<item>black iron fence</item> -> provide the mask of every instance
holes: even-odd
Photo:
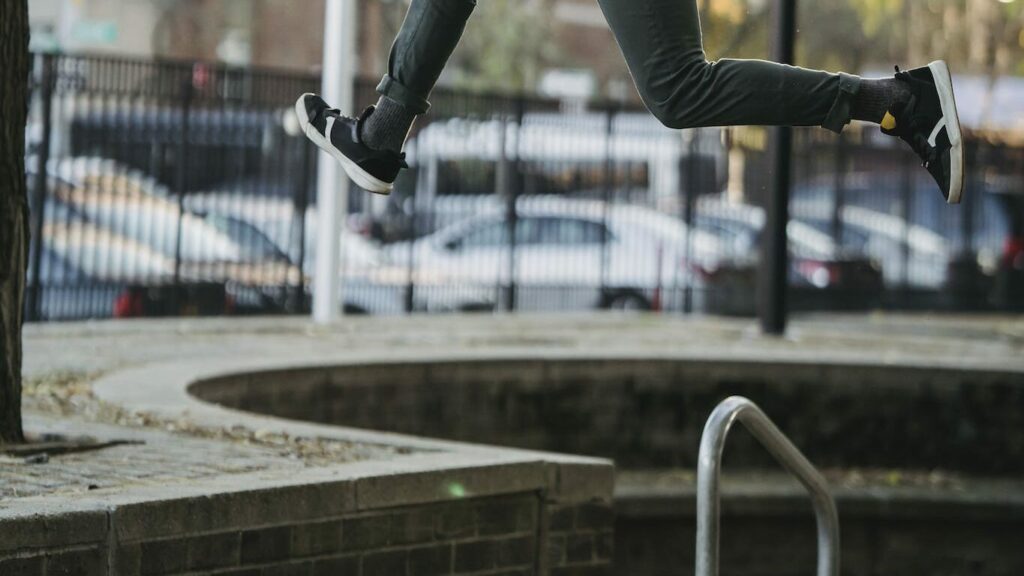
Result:
[[[315,154],[303,142],[285,131],[289,99],[318,85],[315,78],[305,75],[226,68],[204,64],[41,54],[34,62],[29,127],[28,174],[33,223],[33,239],[26,315],[33,320],[94,317],[259,311],[302,311],[304,302],[305,220]]]
[[[438,90],[431,113],[416,125],[407,149],[411,166],[387,198],[353,190],[341,242],[344,307],[351,312],[394,314],[416,311],[626,309],[751,314],[756,300],[757,257],[770,174],[763,128],[668,131],[638,107]],[[317,76],[187,63],[40,54],[33,68],[28,160],[33,229],[27,313],[32,320],[189,314],[300,313],[308,309],[315,218],[316,152],[301,135],[291,109],[297,95],[318,88]],[[853,127],[841,137],[810,129],[796,131],[789,243],[791,301],[796,309],[1008,309],[1024,307],[1024,149],[979,133],[969,139],[969,190],[962,207],[948,208],[913,156],[872,129]],[[356,85],[359,105],[374,102],[373,81]]]

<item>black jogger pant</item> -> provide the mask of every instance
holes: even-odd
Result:
[[[696,0],[598,0],[626,60],[638,91],[650,111],[666,126],[674,128],[738,125],[822,126],[837,132],[850,122],[853,99],[860,87],[860,78],[845,74],[834,74],[758,60],[707,60],[704,53]],[[418,113],[427,112],[429,95],[456,46],[477,0],[414,0],[390,53],[389,68],[377,91]]]

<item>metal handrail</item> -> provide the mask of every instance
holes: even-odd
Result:
[[[717,576],[719,572],[720,500],[719,489],[722,454],[727,436],[734,422],[740,421],[782,466],[802,483],[811,496],[817,521],[818,558],[817,576],[838,576],[840,551],[838,513],[825,479],[792,443],[752,401],[736,395],[723,401],[712,413],[705,426],[700,446],[697,479],[697,525],[696,576]]]

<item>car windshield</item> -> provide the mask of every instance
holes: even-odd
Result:
[[[544,217],[540,218],[527,218],[521,221],[525,224],[523,236],[525,241],[548,245],[576,245],[599,244],[603,242],[607,231],[603,224],[583,219],[567,217]]]
[[[869,234],[864,231],[846,223],[841,223],[841,246],[846,249],[850,249],[863,251],[870,240]],[[804,220],[803,222],[819,232],[831,236],[833,232],[832,227],[832,222],[824,220]]]
[[[226,236],[234,243],[238,245],[242,260],[248,262],[279,261],[288,261],[286,255],[264,234],[256,227],[239,219],[213,214],[209,214],[203,219]]]
[[[611,235],[603,224],[584,219],[571,217],[540,217],[526,216],[517,219],[516,236],[516,245],[559,245],[563,246],[600,244],[604,238],[611,240]],[[490,248],[503,246],[508,243],[507,226],[504,220],[494,219],[478,225],[469,230],[465,235],[453,237],[452,241],[461,248]]]

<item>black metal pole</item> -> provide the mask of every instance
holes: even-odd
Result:
[[[907,159],[903,164],[901,190],[899,197],[899,215],[903,222],[903,227],[900,241],[901,245],[902,275],[900,284],[904,303],[908,302],[910,283],[910,269],[911,249],[910,242],[911,208],[914,179],[911,169],[914,164],[914,160],[911,155],[907,154]]]
[[[788,265],[787,236],[786,232],[789,219],[788,207],[791,178],[792,130],[788,127],[776,127],[773,132],[771,155],[773,170],[773,182],[767,204],[765,228],[762,241],[762,252],[760,278],[760,316],[762,331],[769,335],[783,335],[786,329],[787,317],[787,277]],[[778,0],[775,19],[774,59],[779,63],[792,64],[794,60],[796,20],[796,0]]]
[[[962,255],[965,262],[976,258],[975,233],[975,210],[976,206],[973,200],[977,195],[968,193],[963,202],[963,208],[961,212],[961,223],[964,242]],[[984,139],[979,139],[974,142],[973,151],[973,161],[967,165],[982,168],[989,166],[989,153],[990,147],[986,144]],[[972,150],[968,148],[967,152],[969,155]]]
[[[601,253],[599,282],[600,286],[599,291],[603,300],[609,287],[610,277],[610,268],[609,231],[610,210],[614,194],[615,162],[613,155],[614,121],[618,112],[617,107],[613,105],[606,113],[604,164],[603,169],[602,214]],[[625,193],[629,194],[628,188]]]
[[[48,182],[47,166],[49,162],[52,133],[52,105],[55,79],[55,56],[51,54],[44,54],[42,60],[40,101],[42,113],[42,139],[36,152],[36,174],[33,193],[32,237],[35,243],[32,254],[31,269],[32,284],[29,294],[29,303],[27,313],[28,321],[38,321],[42,319],[41,301],[43,287],[41,278],[42,254],[45,248],[45,237],[44,233],[46,202]]]
[[[841,133],[838,137],[834,149],[835,153],[833,209],[831,217],[831,235],[835,246],[841,247],[843,238],[843,222],[842,218],[845,202],[845,187],[847,164],[847,145],[845,136]]]
[[[298,252],[297,265],[299,274],[295,294],[293,298],[290,311],[294,313],[307,312],[305,295],[306,291],[305,276],[306,246],[306,221],[309,205],[309,192],[312,181],[312,174],[315,169],[314,155],[310,153],[310,147],[303,142],[299,146],[300,155],[299,162],[300,169],[299,186],[297,193],[294,218],[297,218],[298,226]]]
[[[419,224],[420,216],[420,191],[423,187],[422,182],[420,181],[414,190],[411,205],[412,212],[409,216],[408,223],[408,253],[406,286],[403,295],[403,306],[405,314],[412,314],[415,310],[415,261],[416,243],[419,238],[420,228]],[[431,206],[431,210],[435,207]]]
[[[517,142],[517,148],[511,163],[511,169],[507,175],[506,180],[508,188],[505,192],[508,228],[507,233],[509,253],[508,252],[509,283],[507,289],[506,311],[515,312],[517,300],[517,236],[518,218],[517,201],[524,181],[522,172],[523,168],[518,146],[522,138],[526,104],[525,97],[521,96],[516,98],[515,107],[515,122],[518,132],[515,142]],[[502,142],[501,146],[506,146],[506,142]]]
[[[181,273],[183,220],[185,216],[185,198],[188,181],[188,170],[187,163],[189,132],[190,110],[192,103],[193,91],[191,71],[181,85],[181,99],[180,103],[182,115],[177,151],[176,180],[175,185],[178,198],[178,216],[176,228],[174,265],[172,307],[173,314],[178,315],[181,311],[182,282]]]
[[[695,231],[696,201],[700,184],[698,170],[700,169],[698,161],[700,129],[691,129],[691,139],[688,145],[688,151],[681,164],[685,163],[685,179],[683,205],[683,218],[686,228],[686,243],[684,255],[684,260],[686,268],[684,275],[685,280],[683,310],[686,315],[694,312],[693,265]]]

